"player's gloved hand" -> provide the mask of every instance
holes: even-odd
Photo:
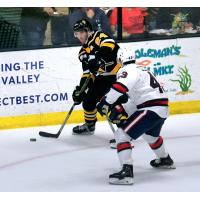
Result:
[[[101,75],[101,74],[106,72],[106,64],[104,60],[103,59],[99,59],[98,62],[98,67],[99,67],[97,72],[98,72],[99,75]]]
[[[115,124],[120,124],[127,120],[128,119],[128,115],[124,109],[122,105],[118,105],[116,106],[112,109],[110,111],[108,114],[108,117],[111,122]]]
[[[84,92],[80,93],[81,88],[79,87],[81,86],[76,86],[75,90],[73,92],[72,97],[75,105],[78,105],[82,103],[80,102],[82,102],[84,97],[86,93]]]
[[[100,59],[99,59],[94,55],[90,55],[89,54],[88,59],[87,65],[90,66],[91,69],[90,70],[93,74],[98,75],[99,75],[105,72],[105,62],[104,62]]]
[[[103,97],[99,103],[97,104],[97,108],[98,112],[102,115],[101,116],[105,115],[109,112],[111,105],[110,104],[106,102],[106,97]]]

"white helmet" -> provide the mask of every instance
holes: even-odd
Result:
[[[123,64],[135,63],[135,51],[134,53],[133,49],[129,49],[125,48],[122,49],[121,47],[118,51],[117,56],[117,61],[121,62]]]

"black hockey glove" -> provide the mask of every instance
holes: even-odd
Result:
[[[96,75],[100,75],[100,74],[105,72],[106,68],[105,70],[105,61],[102,59],[101,59],[94,55],[89,55],[88,58],[88,66],[90,66],[91,72]]]
[[[116,106],[112,109],[111,110],[108,114],[109,119],[112,123],[117,124],[121,124],[128,119],[128,115],[124,109],[122,105],[118,105]]]
[[[106,97],[103,97],[99,103],[97,104],[97,108],[98,112],[102,115],[100,116],[106,115],[109,111],[111,107],[111,105],[110,104],[106,102]]]
[[[78,105],[82,103],[80,102],[82,102],[85,95],[86,95],[85,91],[81,93],[80,92],[81,89],[80,86],[76,86],[75,90],[73,92],[72,97],[75,105]]]

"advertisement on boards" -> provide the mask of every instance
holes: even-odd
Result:
[[[199,64],[200,60],[197,56],[200,52],[199,44],[200,40],[199,38],[181,38],[183,39],[162,40],[129,43],[121,44],[122,47],[129,48],[133,53],[139,66],[144,69],[149,70],[154,73],[154,74],[162,85],[164,86],[165,90],[168,94],[170,101],[175,102],[183,101],[200,100],[200,88],[199,90],[200,81],[199,77],[200,75]]]
[[[76,85],[78,85],[82,71],[81,63],[78,58],[78,53],[81,47],[67,47],[63,48],[56,48],[36,50],[32,50],[9,52],[0,52],[0,117],[17,116],[29,114],[51,113],[58,112],[64,112],[68,111],[73,103],[72,97],[72,93]],[[199,41],[200,40],[197,36],[196,38],[188,38],[165,40],[161,40],[138,42],[122,43],[119,45],[123,48],[128,48],[132,51],[136,58],[137,63],[141,68],[152,71],[159,81],[164,87],[168,95],[171,102],[191,101],[200,99],[200,75],[199,64],[200,60],[198,56],[200,54]],[[81,110],[82,106],[77,106],[74,110]]]
[[[26,51],[6,52],[0,53],[0,116],[10,116],[42,113],[67,111],[73,102],[71,98],[71,95],[75,86],[79,83],[81,72],[81,66],[76,56],[72,56],[71,54],[78,54],[77,49],[63,48],[59,48],[55,49],[31,50]]]

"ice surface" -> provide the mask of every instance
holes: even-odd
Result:
[[[165,139],[165,145],[174,161],[177,169],[173,170],[159,170],[151,168],[149,161],[155,157],[153,153],[142,139],[135,141],[135,147],[133,150],[134,166],[135,184],[131,186],[124,186],[108,185],[108,178],[109,174],[119,170],[120,166],[118,160],[116,151],[109,148],[108,140],[112,138],[112,132],[107,122],[98,122],[95,134],[91,136],[75,136],[71,134],[72,125],[66,125],[61,135],[58,139],[50,138],[43,138],[38,135],[38,131],[48,131],[52,133],[56,133],[60,126],[54,126],[31,128],[6,130],[0,131],[0,192],[7,191],[7,192],[16,191],[45,191],[49,192],[54,191],[117,191],[200,191],[200,114],[189,114],[187,115],[175,115],[170,117],[166,122],[162,130],[162,134]],[[37,142],[30,142],[30,138],[36,138]]]

